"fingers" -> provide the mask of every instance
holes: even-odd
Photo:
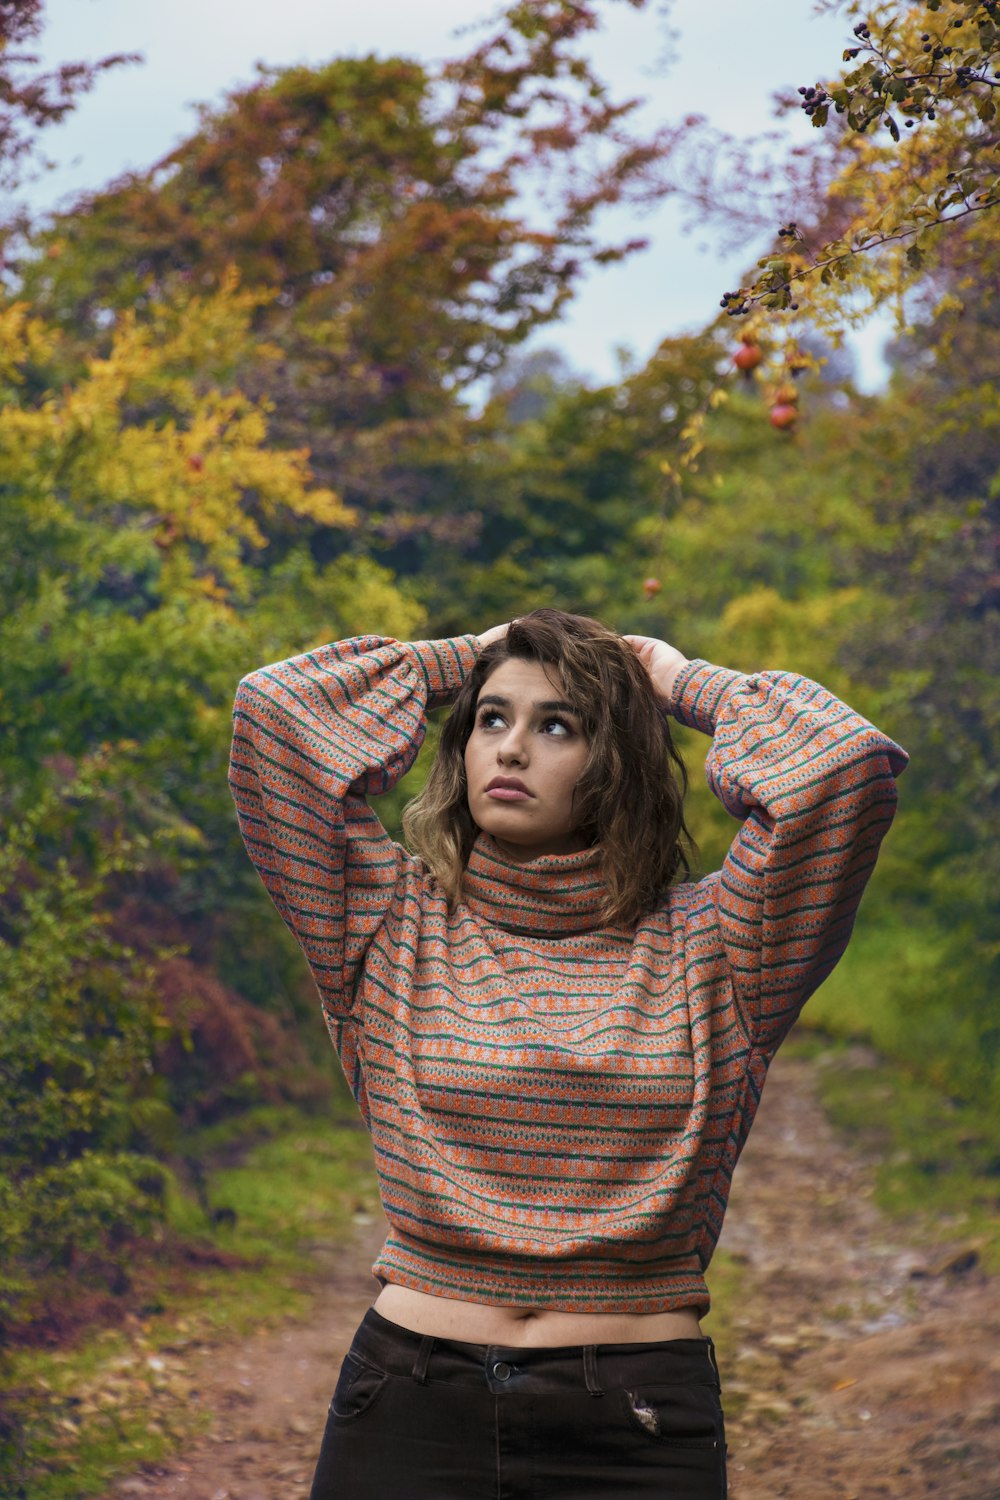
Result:
[[[485,647],[496,641],[503,639],[506,635],[512,622],[509,621],[502,624],[490,628],[478,636],[478,640],[481,646]]]
[[[625,635],[621,638],[630,646],[641,659],[651,654],[658,646],[662,646],[664,643],[655,638],[638,635]]]
[[[632,648],[651,679],[654,687],[661,696],[667,699],[671,698],[676,677],[687,662],[687,658],[676,648],[660,639],[634,635],[622,637]]]

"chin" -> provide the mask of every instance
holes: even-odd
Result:
[[[535,835],[524,828],[523,824],[519,827],[516,821],[509,817],[492,815],[489,811],[482,819],[474,819],[477,828],[497,839],[516,844],[537,842]]]
[[[487,807],[482,817],[474,817],[473,821],[478,829],[499,841],[513,846],[529,848],[546,840],[546,835],[539,836],[535,830],[526,827],[525,822],[516,816],[502,810]]]

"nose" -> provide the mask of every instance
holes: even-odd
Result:
[[[497,759],[499,764],[506,765],[522,765],[526,763],[527,755],[525,737],[523,729],[518,724],[512,724],[497,746]]]

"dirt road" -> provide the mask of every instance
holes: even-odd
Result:
[[[722,1244],[742,1262],[746,1283],[722,1375],[729,1419],[731,1500],[1000,1500],[1000,1297],[958,1245],[949,1255],[911,1243],[872,1206],[869,1168],[834,1136],[816,1101],[811,1063],[779,1056],[735,1184]],[[380,1224],[362,1225],[350,1250],[340,1253],[310,1324],[185,1357],[186,1373],[214,1418],[212,1429],[181,1461],[121,1480],[105,1500],[304,1500],[339,1361],[375,1290],[368,1271],[381,1237]]]

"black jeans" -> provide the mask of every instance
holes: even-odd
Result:
[[[310,1500],[586,1500],[599,1496],[606,1500],[724,1500],[726,1489],[724,1425],[713,1345],[709,1338],[557,1348],[504,1348],[437,1339],[408,1331],[369,1309],[343,1362],[331,1405]]]

